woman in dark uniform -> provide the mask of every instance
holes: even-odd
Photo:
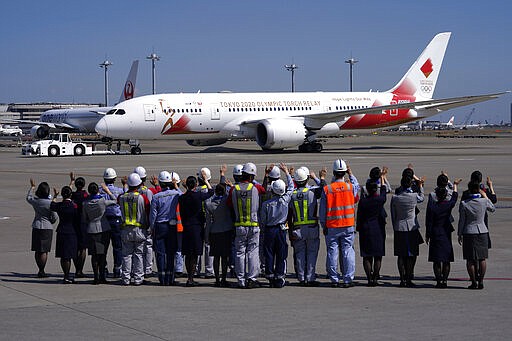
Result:
[[[205,217],[202,202],[215,194],[208,180],[204,180],[209,192],[196,191],[197,184],[197,180],[194,176],[189,176],[186,181],[186,185],[187,191],[179,197],[179,209],[183,227],[182,253],[185,257],[185,265],[187,270],[188,278],[185,286],[195,286],[198,284],[193,279],[194,273],[197,263],[198,256],[202,254],[204,233]],[[202,179],[206,179],[205,175]]]
[[[75,278],[84,278],[83,269],[85,263],[87,252],[88,241],[88,237],[85,224],[81,224],[77,237],[78,239],[78,247],[77,256],[73,258],[74,263],[76,272],[75,273]],[[70,174],[70,187],[74,184],[77,190],[73,192],[71,198],[73,202],[77,205],[78,209],[79,221],[82,222],[81,217],[83,209],[83,203],[88,199],[88,194],[85,189],[86,182],[83,177],[79,177],[75,179],[75,176],[72,171]]]
[[[360,233],[359,243],[360,247],[360,254],[363,259],[363,265],[368,281],[368,286],[377,286],[380,273],[382,258],[385,254],[385,239],[386,235],[385,230],[385,216],[384,205],[386,201],[386,196],[387,188],[384,184],[386,183],[385,176],[380,176],[380,190],[376,181],[368,181],[366,184],[366,195],[360,199],[358,206],[356,226],[356,230]]]
[[[27,202],[33,207],[35,214],[32,225],[32,237],[31,250],[35,252],[35,260],[39,270],[37,276],[40,278],[48,277],[44,270],[47,260],[48,252],[50,252],[51,248],[53,229],[53,225],[57,220],[57,215],[50,210],[50,188],[47,182],[43,182],[39,184],[37,190],[35,190],[35,183],[33,179],[30,179],[30,185],[31,185],[26,198]]]
[[[451,234],[454,230],[451,217],[451,212],[457,201],[458,195],[457,190],[457,186],[463,179],[456,179],[453,184],[453,191],[448,199],[448,189],[444,186],[438,186],[435,190],[429,197],[426,213],[426,242],[429,246],[428,262],[433,262],[433,270],[437,284],[435,288],[446,288],[450,269],[450,262],[454,262],[454,257]]]
[[[64,186],[61,191],[63,202],[57,202],[56,199],[59,193],[55,188],[54,191],[54,197],[50,207],[50,209],[58,214],[59,218],[59,223],[57,227],[56,252],[56,257],[60,259],[60,263],[64,274],[63,283],[65,284],[74,283],[74,279],[70,277],[71,260],[77,257],[77,234],[79,233],[80,225],[80,219],[76,203],[71,200],[72,190],[69,186]]]

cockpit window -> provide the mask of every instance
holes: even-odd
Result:
[[[126,112],[122,109],[118,109],[115,113],[115,115],[124,115]]]
[[[112,109],[105,114],[107,115],[111,115],[116,114],[114,113],[118,110],[116,109]]]

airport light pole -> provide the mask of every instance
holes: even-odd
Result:
[[[355,59],[351,57],[351,58],[345,61],[346,64],[347,62],[350,66],[350,92],[354,91],[353,90],[353,65],[359,61]]]
[[[114,64],[108,60],[106,60],[102,63],[98,65],[102,68],[104,68],[104,86],[105,106],[108,106],[108,67],[109,67]]]
[[[294,64],[290,64],[292,65],[285,65],[286,70],[291,72],[291,92],[294,92],[294,73],[298,66]]]
[[[160,57],[154,53],[152,53],[152,54],[146,57],[148,59],[152,61],[152,94],[155,94],[155,61],[159,61],[160,59]]]

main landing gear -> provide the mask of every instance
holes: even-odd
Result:
[[[141,154],[141,150],[139,140],[129,140],[129,144],[131,147],[131,149],[130,150],[132,155],[139,155]]]
[[[317,142],[310,142],[302,144],[298,148],[299,152],[304,153],[316,152],[320,152],[323,150],[323,146],[321,143]]]

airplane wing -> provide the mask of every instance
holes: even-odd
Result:
[[[383,111],[397,109],[433,110],[441,111],[467,105],[481,102],[497,98],[502,95],[510,92],[508,91],[499,93],[483,95],[458,97],[441,99],[436,99],[406,103],[403,103],[366,108],[342,111],[338,111],[323,113],[303,114],[293,115],[296,117],[303,117],[328,121],[339,121],[345,117],[362,114],[371,114],[380,115]]]
[[[23,123],[37,125],[42,126],[46,126],[53,129],[57,129],[57,128],[74,130],[76,128],[68,124],[64,123],[56,123],[37,121],[30,120],[14,119],[5,119],[1,120],[3,121],[11,123]]]

